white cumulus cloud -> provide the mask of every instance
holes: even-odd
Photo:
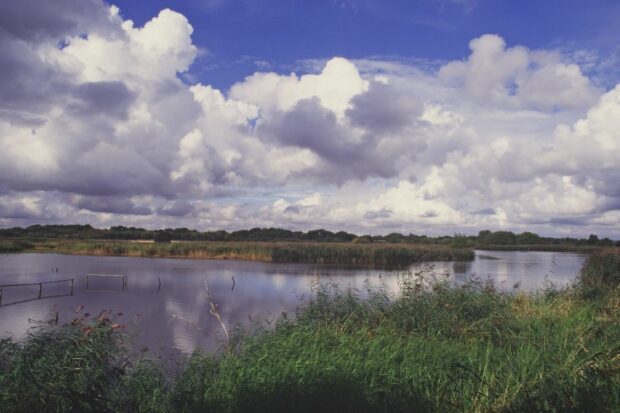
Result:
[[[19,10],[7,2],[0,6],[1,28],[0,101],[0,224],[5,226],[47,222],[90,222],[96,225],[190,226],[203,229],[280,226],[306,229],[319,226],[362,232],[436,232],[476,231],[484,227],[582,234],[595,231],[610,235],[620,227],[620,85],[604,92],[582,70],[578,60],[554,50],[534,50],[506,43],[500,35],[486,34],[470,41],[471,54],[465,59],[432,66],[420,60],[402,61],[333,57],[306,73],[258,72],[235,83],[229,91],[217,90],[206,78],[192,84],[180,77],[194,65],[200,47],[192,42],[193,24],[182,14],[165,8],[141,27],[121,17],[119,10],[98,0],[87,0],[77,9],[75,0],[59,0],[53,9],[44,2],[28,0],[28,4],[45,6],[45,14],[35,7]]]

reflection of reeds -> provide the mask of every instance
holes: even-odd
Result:
[[[385,269],[403,269],[418,261],[469,261],[474,259],[474,251],[469,248],[455,248],[444,245],[325,243],[289,242],[182,242],[167,244],[144,244],[121,241],[85,241],[53,240],[38,246],[42,249],[46,247],[58,252],[89,255],[116,256],[227,259],[252,260],[270,262],[323,264]]]

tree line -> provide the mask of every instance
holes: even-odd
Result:
[[[34,225],[27,227],[17,227],[0,229],[0,238],[43,238],[66,239],[103,239],[126,240],[155,240],[161,242],[168,242],[172,240],[187,241],[281,241],[381,243],[449,244],[456,246],[491,245],[537,245],[620,246],[620,241],[614,241],[608,238],[599,238],[595,233],[586,238],[575,238],[571,237],[557,238],[541,236],[532,232],[515,233],[510,231],[496,231],[484,230],[475,235],[430,236],[424,235],[393,233],[385,235],[358,235],[343,231],[334,232],[324,229],[311,230],[306,232],[277,228],[256,228],[234,231],[217,230],[213,231],[201,231],[185,228],[171,228],[154,230],[134,227],[114,226],[107,228],[96,228],[90,225]]]

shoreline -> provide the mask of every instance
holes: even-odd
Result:
[[[70,255],[142,257],[147,258],[175,258],[221,260],[238,260],[268,263],[288,263],[326,265],[342,267],[393,270],[401,270],[419,262],[441,261],[445,262],[464,261],[473,261],[475,254],[473,248],[456,248],[445,245],[394,244],[375,244],[300,242],[217,242],[206,241],[161,243],[138,243],[129,241],[93,240],[23,240],[14,240],[26,246],[20,251],[7,251],[12,252],[47,253],[60,253]]]

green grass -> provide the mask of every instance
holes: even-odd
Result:
[[[529,295],[498,292],[491,286],[472,282],[459,287],[440,281],[430,283],[421,275],[402,274],[400,293],[396,298],[380,290],[361,300],[354,292],[343,292],[332,286],[324,286],[294,318],[283,317],[273,329],[234,336],[231,350],[208,354],[197,353],[185,360],[177,376],[165,377],[161,364],[130,354],[124,332],[104,315],[91,324],[81,321],[59,328],[35,331],[24,342],[0,341],[0,406],[2,411],[50,411],[237,412],[481,412],[609,412],[620,411],[620,257],[617,250],[609,250],[593,256],[585,266],[578,282],[570,288]]]
[[[119,241],[46,240],[48,241],[36,241],[32,251],[105,256],[161,257],[180,258],[227,259],[253,260],[269,262],[323,264],[385,269],[404,269],[417,262],[430,261],[473,261],[474,253],[471,248],[456,248],[440,245],[390,244],[319,243],[297,242],[186,242],[164,243],[143,243]]]
[[[581,272],[578,285],[579,291],[584,298],[594,300],[601,297],[605,297],[608,293],[609,289],[616,289],[620,288],[620,248],[611,248],[601,251],[603,252],[591,256]]]

